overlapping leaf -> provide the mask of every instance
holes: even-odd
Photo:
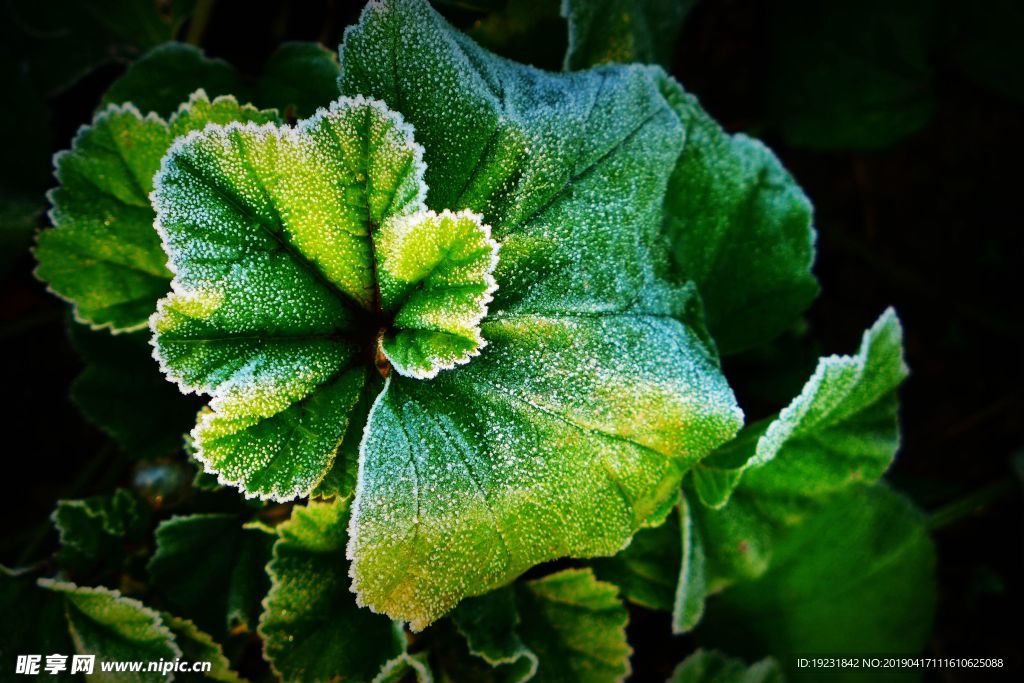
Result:
[[[225,96],[211,101],[199,91],[167,121],[152,114],[144,116],[131,104],[107,107],[95,116],[91,125],[81,128],[70,149],[54,157],[59,186],[50,192],[50,218],[55,228],[41,232],[35,252],[39,263],[36,273],[53,291],[74,304],[76,319],[93,327],[124,331],[142,329],[171,278],[157,234],[153,230],[154,213],[148,198],[160,160],[176,137],[214,122],[275,120],[274,112],[261,112]]]
[[[673,673],[670,683],[781,683],[785,680],[777,663],[771,659],[765,659],[748,666],[741,660],[727,656],[718,651],[699,649],[680,664]]]
[[[269,559],[274,537],[262,529],[244,525],[238,515],[209,513],[174,517],[161,523],[156,530],[156,550],[149,562],[148,568],[154,585],[178,614],[187,616],[201,628],[217,636],[229,631],[250,632],[255,629],[259,603],[270,587],[264,568]]]
[[[356,607],[354,595],[349,591],[345,552],[350,500],[339,499],[330,503],[311,502],[307,507],[296,507],[290,520],[279,526],[272,561],[267,568],[274,584],[265,601],[259,631],[265,642],[265,652],[275,671],[285,680],[339,680],[369,681],[379,674],[390,675],[413,665],[404,656],[405,643],[401,629],[386,618]]]
[[[628,617],[615,586],[596,580],[590,570],[565,570],[539,579],[521,582],[468,601],[459,607],[453,617],[471,652],[497,668],[503,681],[535,681],[554,683],[621,681],[630,673],[629,656],[632,650],[626,642],[625,627]]]
[[[481,330],[489,348],[470,364],[424,383],[393,375],[371,414],[364,442],[350,545],[355,587],[364,603],[421,627],[467,596],[501,585],[535,563],[560,555],[614,554],[643,525],[664,517],[675,497],[675,485],[685,468],[736,430],[740,416],[712,358],[695,331],[672,316],[686,307],[687,293],[657,278],[666,258],[657,239],[664,188],[684,137],[677,118],[660,94],[654,73],[640,67],[616,67],[565,76],[548,75],[495,58],[447,25],[424,1],[372,3],[346,37],[342,52],[342,91],[377,96],[411,122],[425,151],[428,206],[479,211],[503,247],[495,276],[499,287]]]
[[[686,132],[686,144],[678,158],[666,192],[664,230],[672,245],[673,260],[683,276],[696,283],[704,303],[709,330],[722,353],[734,353],[770,339],[789,326],[814,298],[819,288],[811,272],[815,239],[810,201],[772,152],[760,142],[743,134],[729,135],[673,80],[664,78],[661,86]]]
[[[794,680],[819,680],[819,673],[796,667],[796,656],[842,652],[850,655],[886,653],[915,656],[926,642],[934,611],[934,551],[920,513],[905,499],[881,485],[871,487],[856,486],[836,496],[829,504],[787,535],[777,547],[770,570],[755,581],[737,584],[711,600],[700,635],[712,644],[728,644],[739,653],[757,657],[769,653],[781,661]],[[877,672],[865,669],[832,671],[833,680],[877,680]],[[914,680],[917,672],[908,669],[892,673],[895,680]]]
[[[764,433],[756,440],[745,438],[746,456],[736,453],[728,455],[739,467],[731,496],[725,506],[707,507],[696,475],[686,494],[693,523],[690,541],[695,557],[706,559],[706,575],[681,576],[680,594],[688,596],[689,606],[676,602],[676,629],[687,630],[696,623],[704,591],[716,591],[738,579],[753,579],[768,569],[777,539],[784,530],[802,520],[829,497],[855,484],[876,482],[889,467],[899,445],[898,388],[908,372],[902,354],[902,328],[891,308],[866,332],[857,355],[824,357],[800,394],[774,421],[753,431]]]

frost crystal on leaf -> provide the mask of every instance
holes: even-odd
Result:
[[[152,198],[174,279],[151,322],[156,358],[180,388],[213,396],[193,433],[198,460],[246,495],[285,501],[317,491],[344,496],[354,491],[346,551],[358,603],[420,629],[468,597],[507,583],[535,564],[562,556],[613,555],[642,527],[662,521],[675,502],[683,472],[738,430],[743,418],[701,329],[693,288],[662,278],[668,255],[658,233],[666,183],[682,146],[683,130],[648,69],[623,66],[570,75],[548,75],[495,58],[456,33],[425,1],[371,3],[345,41],[341,100],[294,128],[240,123],[210,127],[179,140],[164,159]]]
[[[158,236],[153,231],[154,214],[148,198],[161,159],[176,137],[210,124],[234,121],[276,121],[275,111],[261,111],[227,96],[211,100],[199,89],[166,121],[153,113],[143,116],[132,104],[110,105],[96,115],[91,125],[81,127],[70,149],[54,156],[58,186],[47,195],[51,204],[49,216],[54,228],[40,233],[35,253],[39,264],[35,274],[55,293],[74,304],[76,320],[96,328],[109,328],[116,333],[144,328],[156,301],[166,290],[170,276]]]

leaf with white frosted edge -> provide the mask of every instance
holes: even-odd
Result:
[[[635,604],[652,609],[666,611],[672,610],[679,581],[679,570],[681,559],[679,516],[674,510],[660,526],[642,529],[636,533],[628,547],[612,557],[595,559],[590,562],[598,578],[617,585],[626,599]]]
[[[682,148],[683,129],[660,93],[654,73],[645,68],[617,66],[573,74],[547,74],[494,57],[448,25],[425,1],[388,0],[369,4],[359,24],[347,31],[342,51],[342,92],[372,94],[403,114],[423,146],[430,208],[465,207],[482,215],[502,249],[495,276],[498,286],[480,329],[489,346],[468,364],[421,383],[394,373],[372,412],[364,438],[349,550],[355,587],[362,602],[421,629],[463,599],[506,583],[536,563],[565,556],[612,555],[640,528],[663,520],[677,498],[679,481],[685,469],[737,432],[743,418],[712,354],[684,311],[694,301],[688,290],[661,279],[668,256],[660,237],[660,215],[667,178]]]
[[[706,554],[707,591],[717,592],[735,582],[755,579],[771,567],[777,540],[831,497],[857,483],[877,481],[889,467],[899,445],[898,388],[907,374],[902,351],[902,331],[895,313],[890,308],[865,334],[857,355],[823,357],[799,396],[768,425],[753,426],[750,434],[763,433],[756,441],[744,439],[747,464],[727,504],[716,510],[700,503],[689,480],[686,486],[691,511]]]
[[[631,670],[629,660],[632,650],[626,639],[627,612],[614,585],[597,581],[589,569],[569,569],[517,585],[517,599],[521,622],[519,632],[525,644],[536,654],[539,664],[535,680],[541,683],[600,683],[626,680]]]
[[[662,91],[685,129],[686,142],[667,187],[664,209],[664,231],[672,246],[672,256],[681,276],[696,283],[703,300],[709,329],[722,354],[734,353],[768,341],[794,323],[819,292],[812,271],[816,234],[812,226],[812,204],[773,153],[761,142],[742,134],[728,135],[674,79],[659,73]]]
[[[671,62],[676,40],[684,18],[697,0],[562,0],[561,12],[568,22],[569,45],[565,58],[565,69],[582,69],[606,63],[657,63],[667,68]]]
[[[149,533],[149,511],[130,491],[119,489],[110,495],[98,496],[77,500],[60,500],[51,516],[51,520],[59,534],[61,544],[57,556],[60,565],[79,574],[113,574],[119,579],[121,566],[125,558],[125,545],[144,543]]]
[[[731,410],[732,394],[701,353],[680,354],[697,346],[681,324],[669,318],[513,316],[485,321],[482,331],[489,342],[487,352],[466,366],[424,382],[393,375],[372,410],[363,443],[349,554],[353,559],[353,586],[362,602],[421,628],[443,614],[462,598],[505,584],[536,563],[564,556],[614,555],[640,527],[661,522],[677,498],[679,482],[686,468],[736,430],[740,417]],[[696,390],[704,402],[690,398]]]
[[[469,653],[484,660],[494,668],[495,678],[506,683],[521,683],[533,679],[537,672],[538,664],[537,656],[524,643],[517,632],[521,622],[516,601],[516,588],[505,587],[462,602],[451,616],[454,625],[465,640]]]
[[[382,337],[381,350],[399,374],[420,379],[434,378],[440,370],[468,362],[486,343],[480,334],[479,324],[497,287],[492,273],[498,261],[498,245],[490,236],[490,227],[481,223],[481,217],[470,212],[455,213],[426,211],[384,223],[376,239],[377,276],[382,309],[393,316],[393,327]]]
[[[161,523],[155,531],[156,549],[148,564],[148,569],[153,585],[176,612],[193,620],[202,629],[218,636],[228,631],[250,631],[255,629],[260,601],[269,589],[269,582],[263,569],[269,560],[274,537],[259,529],[248,527],[239,515],[207,513],[173,517]],[[196,563],[197,556],[202,556],[202,562]]]
[[[144,672],[140,673],[102,672],[101,661],[172,661],[182,656],[182,652],[175,642],[174,635],[166,626],[158,613],[134,599],[122,596],[120,592],[100,587],[81,587],[71,583],[46,579],[38,579],[39,586],[63,597],[70,635],[77,653],[95,655],[97,661],[91,679],[107,683],[127,681],[165,681],[166,674]]]
[[[902,328],[894,310],[889,308],[865,334],[858,352],[855,356],[831,356],[823,358],[797,398],[778,415],[758,442],[752,466],[745,475],[749,484],[762,492],[792,489],[796,483],[821,491],[843,488],[854,481],[875,482],[888,468],[899,446],[898,389],[909,373],[903,357]]]
[[[267,569],[273,585],[263,604],[264,610],[260,618],[259,633],[264,640],[265,656],[278,676],[285,680],[370,680],[405,650],[405,640],[400,626],[383,617],[357,607],[355,597],[349,590],[345,553],[350,502],[345,498],[330,502],[311,501],[308,506],[294,508],[290,519],[277,528],[279,537],[274,546],[273,557]]]
[[[196,676],[190,673],[176,673],[174,681],[211,680],[223,683],[243,683],[243,679],[234,671],[220,644],[214,641],[212,637],[198,628],[192,621],[163,612],[161,616],[163,621],[174,634],[176,643],[182,651],[183,659],[192,662],[207,662],[211,664],[211,669],[200,676]]]
[[[679,567],[678,580],[672,612],[672,628],[674,633],[685,633],[693,629],[702,618],[708,589],[707,584],[705,550],[700,528],[693,517],[690,504],[684,494],[679,505],[679,525],[681,548],[681,560]]]
[[[414,654],[404,652],[397,657],[387,662],[371,683],[409,683],[409,676],[411,673],[416,683],[433,683],[433,674],[430,668],[427,653],[423,652]]]
[[[496,668],[499,680],[511,682],[533,680],[543,683],[604,682],[624,680],[630,673],[629,658],[632,652],[624,631],[629,618],[615,585],[597,580],[590,569],[568,569],[533,580],[519,582],[465,602],[452,615],[459,632],[466,638],[470,653],[482,658]]]
[[[161,159],[177,135],[200,128],[214,120],[270,121],[277,115],[239,104],[233,97],[220,97],[212,102],[199,90],[167,122],[154,114],[143,115],[132,105],[111,105],[95,115],[91,124],[80,129],[69,150],[56,154],[54,160],[59,186],[49,192],[50,220],[54,227],[41,232],[34,252],[39,264],[35,273],[54,293],[74,304],[75,319],[94,328],[109,328],[116,333],[144,328],[171,276],[154,225],[154,214],[149,198]]]
[[[668,683],[783,683],[785,679],[776,661],[770,658],[763,659],[748,666],[744,661],[726,655],[716,650],[699,649],[681,662],[674,672]]]
[[[193,433],[198,459],[223,482],[240,487],[247,496],[285,500],[308,494],[327,475],[367,378],[367,352],[375,341],[380,320],[372,238],[382,226],[423,209],[422,152],[402,118],[375,101],[360,98],[339,100],[296,128],[234,124],[210,127],[180,140],[166,156],[153,197],[160,229],[174,275],[171,294],[161,301],[151,322],[156,356],[167,375],[184,390],[208,393],[213,397]]]

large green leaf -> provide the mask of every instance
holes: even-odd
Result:
[[[274,537],[262,529],[249,526],[237,515],[212,513],[174,517],[161,523],[156,531],[156,551],[150,560],[148,568],[154,585],[177,612],[188,617],[204,630],[219,636],[229,631],[251,631],[255,628],[259,604],[270,586],[264,568],[269,560]]]
[[[413,665],[404,656],[405,640],[400,628],[385,618],[358,607],[348,585],[347,562],[345,553],[350,500],[340,499],[327,503],[313,501],[306,507],[294,507],[291,519],[277,528],[279,534],[268,569],[273,585],[265,601],[258,631],[264,640],[265,656],[283,680],[319,681],[324,680],[369,681],[379,673],[389,674]]]
[[[210,100],[199,91],[167,121],[153,115],[144,116],[132,105],[110,106],[98,113],[89,126],[81,128],[70,149],[55,156],[56,174],[60,185],[50,192],[52,229],[41,232],[36,249],[37,276],[48,284],[52,291],[74,304],[76,319],[93,327],[124,331],[142,329],[171,278],[157,233],[153,230],[154,214],[149,201],[154,176],[164,155],[174,138],[213,122],[222,123],[238,120],[265,121],[274,119],[273,113],[261,112],[227,97]]]
[[[501,670],[503,681],[538,681],[542,683],[602,682],[622,681],[630,674],[629,658],[631,650],[626,641],[625,631],[628,615],[618,596],[615,585],[597,581],[591,571],[571,569],[517,584],[470,600],[459,607],[454,616],[458,628],[466,638],[470,651]]]
[[[658,91],[658,74],[641,67],[615,67],[569,75],[544,74],[494,57],[448,25],[423,1],[395,0],[369,5],[358,25],[348,30],[342,50],[342,90],[379,97],[413,124],[427,164],[428,206],[480,211],[501,246],[496,295],[481,329],[489,347],[469,364],[424,383],[394,374],[372,410],[364,441],[350,548],[355,586],[363,602],[421,628],[461,599],[507,582],[533,564],[559,556],[613,554],[640,526],[662,520],[676,497],[675,486],[685,468],[735,432],[741,417],[710,353],[693,328],[678,319],[693,297],[659,278],[667,257],[658,238],[664,188],[683,141],[681,125]]]
[[[814,298],[819,288],[811,270],[814,257],[815,232],[812,226],[812,208],[809,200],[772,152],[760,142],[743,134],[729,135],[674,81],[664,78],[661,87],[686,131],[686,142],[670,179],[665,201],[664,230],[672,245],[673,260],[683,276],[695,282],[704,302],[708,328],[722,353],[733,353],[767,341],[791,325]]]
[[[566,69],[580,69],[607,63],[655,63],[670,67],[677,36],[684,18],[697,0],[563,0],[562,13],[568,21],[569,44],[565,62]]]
[[[704,505],[696,477],[692,488],[688,483],[686,495],[693,520],[693,549],[705,558],[706,577],[693,575],[698,584],[687,586],[684,576],[679,590],[691,600],[701,600],[706,590],[716,591],[737,580],[756,578],[770,567],[777,542],[787,529],[802,520],[830,497],[860,482],[876,482],[889,467],[899,445],[898,388],[907,374],[902,351],[902,328],[891,308],[866,333],[856,356],[832,356],[822,359],[800,395],[769,424],[755,429],[762,436],[744,440],[747,456],[730,456],[747,463],[741,467],[738,482],[727,504],[717,508]],[[683,617],[683,605],[677,603],[676,630],[688,630],[696,619]],[[689,614],[693,615],[700,610],[691,603]]]
[[[820,680],[820,671],[796,667],[796,657],[842,653],[846,656],[888,654],[913,657],[924,646],[931,628],[935,597],[934,574],[935,555],[921,514],[905,499],[882,486],[855,487],[835,497],[829,505],[792,531],[778,547],[771,569],[756,581],[738,584],[711,600],[699,636],[748,656],[774,655],[796,680]],[[830,669],[830,680],[877,680],[877,671],[870,669]],[[912,668],[891,672],[901,680],[913,679],[918,674]]]
[[[156,672],[103,672],[100,663],[104,661],[120,662],[174,660],[183,656],[173,636],[159,614],[136,600],[122,596],[118,591],[101,588],[80,587],[71,583],[39,578],[39,586],[62,597],[67,618],[67,625],[77,654],[95,655],[97,660],[91,679],[105,683],[164,681],[166,676]]]
[[[678,583],[681,558],[679,516],[672,512],[661,526],[639,530],[629,545],[613,557],[595,559],[591,563],[598,578],[616,585],[630,602],[652,609],[672,611]]]
[[[669,683],[781,683],[785,680],[777,663],[771,659],[765,659],[748,666],[742,661],[725,655],[717,651],[700,649],[685,660],[675,669]]]

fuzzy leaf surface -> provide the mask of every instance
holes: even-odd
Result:
[[[676,497],[676,484],[687,467],[736,432],[742,418],[710,352],[684,312],[694,293],[664,281],[668,257],[659,238],[664,189],[683,140],[681,125],[659,91],[656,74],[647,68],[618,66],[565,75],[547,74],[497,58],[448,25],[425,1],[390,0],[369,5],[342,45],[342,91],[377,96],[415,126],[417,141],[424,146],[429,208],[467,208],[482,215],[502,249],[495,275],[498,287],[480,330],[489,344],[478,359],[425,383],[394,374],[371,412],[363,446],[350,545],[355,589],[363,603],[421,629],[465,597],[505,584],[533,564],[562,556],[610,555],[619,550],[639,527],[663,519]]]
[[[456,625],[465,637],[472,653],[504,669],[501,681],[538,681],[542,683],[601,682],[623,681],[630,672],[629,657],[632,651],[626,641],[625,628],[629,617],[614,585],[598,581],[589,569],[569,569],[534,580],[521,582],[466,602],[455,613]]]
[[[807,197],[771,151],[760,142],[743,134],[728,135],[675,80],[665,77],[661,80],[663,91],[686,132],[686,143],[676,162],[665,198],[664,231],[671,243],[674,263],[684,277],[695,282],[703,299],[709,330],[722,354],[733,353],[767,341],[791,325],[816,296],[819,287],[811,271],[816,234],[812,226],[812,207]]]
[[[39,264],[35,274],[55,293],[74,304],[75,319],[94,328],[108,328],[116,332],[143,329],[171,276],[157,235],[153,228],[154,216],[149,197],[160,161],[175,137],[214,122],[274,120],[275,114],[240,105],[231,96],[210,101],[204,93],[197,92],[167,121],[153,114],[144,116],[132,105],[111,105],[97,113],[90,125],[80,128],[70,149],[54,156],[58,187],[49,192],[51,229],[40,233],[35,252]]]
[[[385,618],[358,607],[350,590],[345,553],[350,500],[340,499],[330,503],[312,502],[306,507],[294,507],[291,519],[278,527],[278,537],[268,569],[273,586],[265,601],[259,631],[264,640],[266,657],[283,680],[338,680],[369,681],[382,671],[405,670],[409,662],[391,660],[404,658],[405,642],[401,629]]]
[[[118,681],[163,681],[166,677],[159,673],[102,672],[99,661],[126,661],[137,660],[148,661],[173,660],[183,655],[176,643],[173,634],[164,623],[160,615],[135,599],[124,597],[117,591],[100,587],[94,588],[76,586],[75,584],[47,579],[38,579],[38,586],[63,597],[68,627],[77,654],[93,654],[98,659],[91,679],[107,683]]]
[[[903,357],[901,324],[893,311],[887,310],[865,334],[857,355],[824,357],[798,397],[770,423],[753,429],[764,433],[755,441],[746,438],[748,456],[738,457],[747,463],[726,505],[717,508],[706,506],[697,485],[686,484],[686,496],[695,527],[693,536],[701,542],[706,561],[707,583],[703,590],[716,591],[737,580],[755,578],[769,569],[778,539],[791,527],[799,523],[829,498],[857,484],[876,482],[888,469],[899,445],[898,389],[908,372]]]

